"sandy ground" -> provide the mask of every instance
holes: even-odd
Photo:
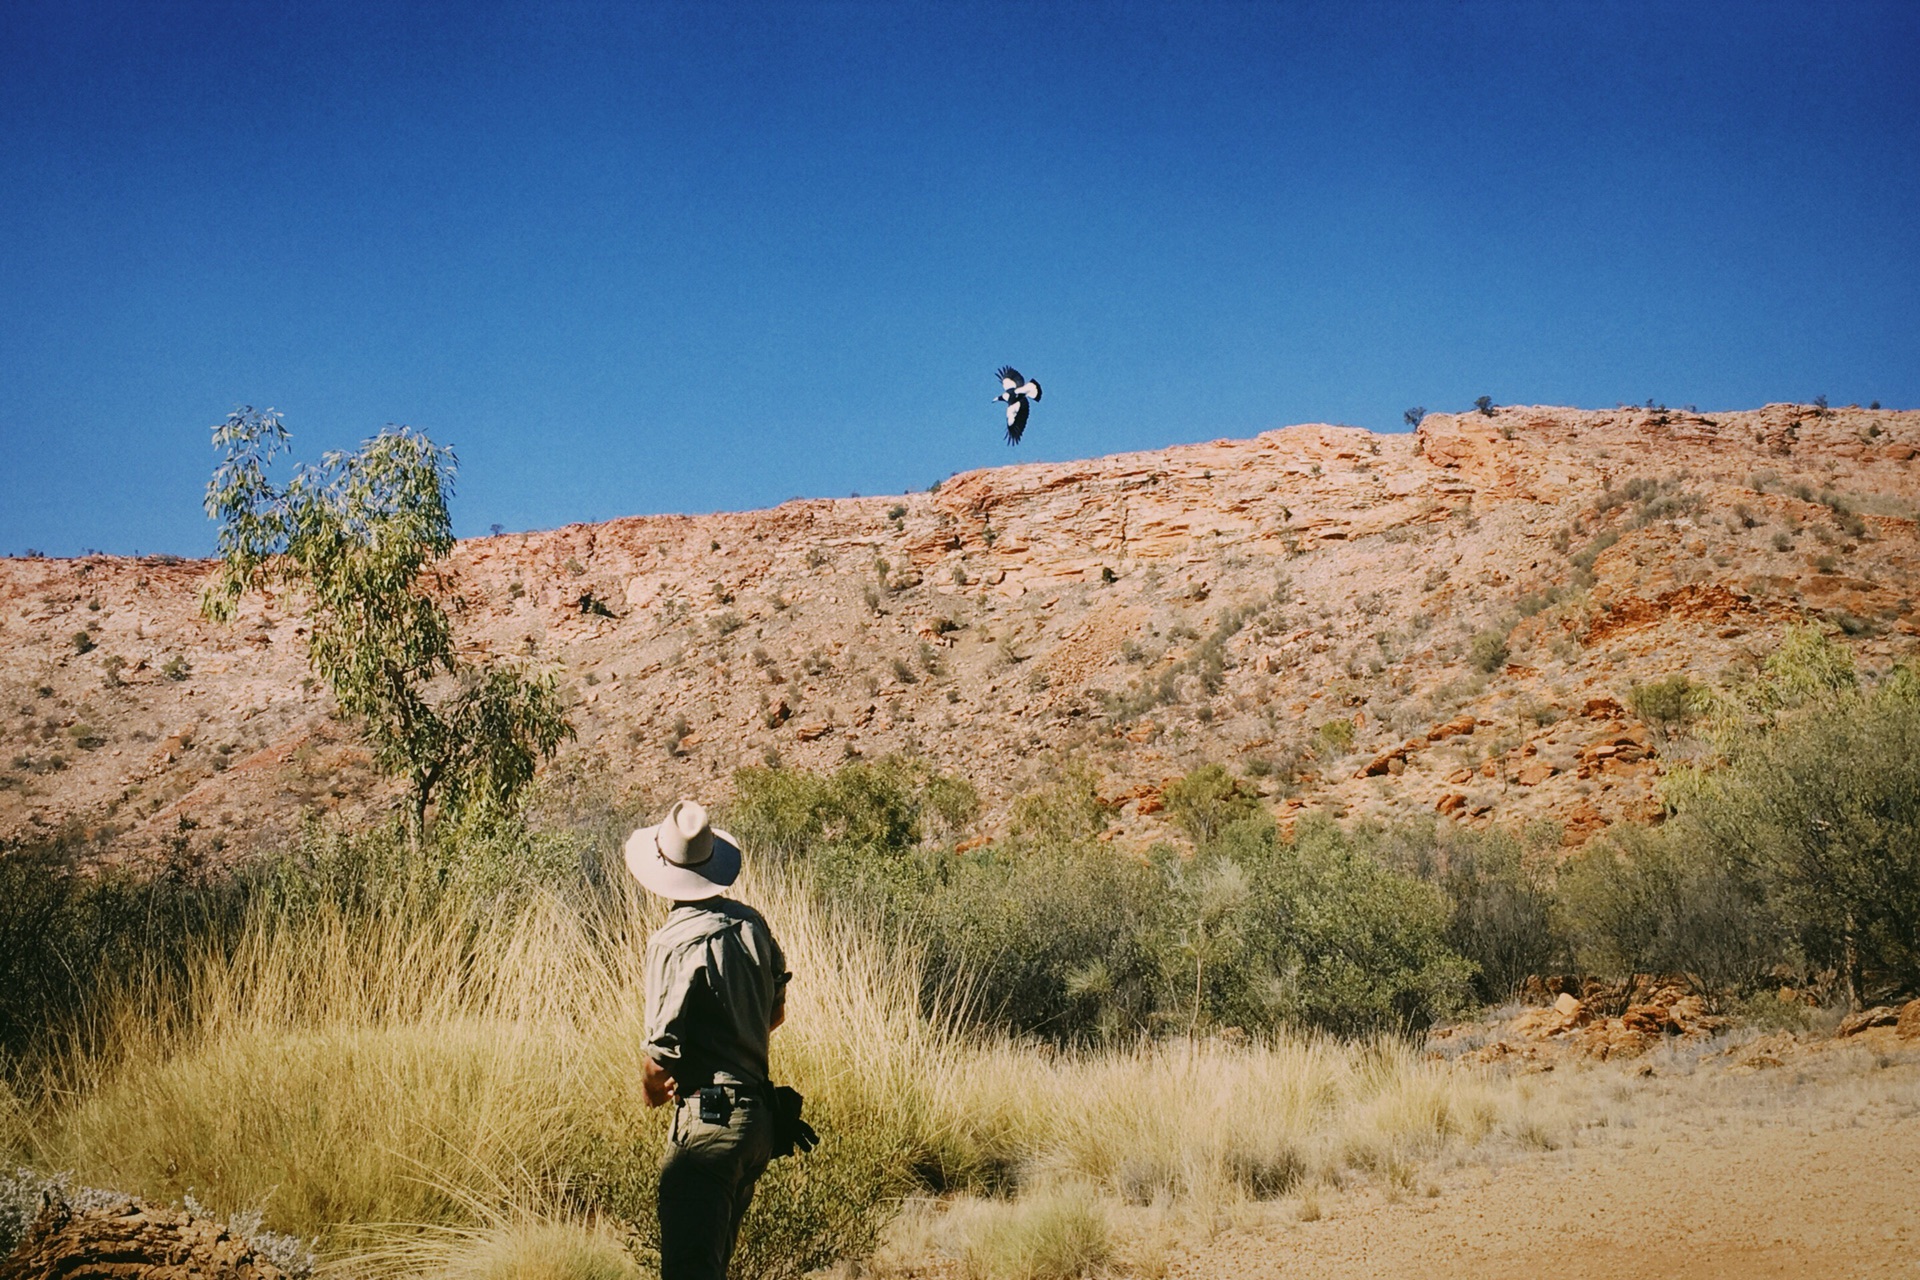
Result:
[[[1541,1107],[1564,1118],[1568,1139],[1555,1151],[1478,1163],[1469,1160],[1392,1200],[1369,1190],[1326,1201],[1319,1221],[1302,1221],[1298,1202],[1266,1208],[1173,1259],[1169,1275],[1182,1277],[1323,1278],[1409,1276],[1490,1279],[1548,1276],[1572,1278],[1920,1277],[1920,1051],[1877,1038],[1755,1070],[1719,1062],[1671,1064],[1688,1074],[1669,1079],[1604,1074],[1539,1086]]]
[[[1495,1280],[1738,1280],[1920,1277],[1920,1044],[1883,1028],[1845,1041],[1740,1032],[1718,1039],[1667,1043],[1640,1060],[1600,1064],[1570,1053],[1542,1072],[1537,1061],[1499,1078],[1523,1127],[1429,1161],[1392,1186],[1356,1173],[1342,1189],[1321,1185],[1273,1202],[1127,1208],[1108,1201],[1113,1257],[1101,1275],[1112,1280],[1358,1280],[1362,1277]],[[865,1274],[890,1280],[972,1280],[963,1257],[970,1227],[996,1211],[976,1200],[904,1216],[892,1244]]]

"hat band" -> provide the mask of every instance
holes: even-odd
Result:
[[[673,867],[692,868],[704,865],[712,859],[713,843],[709,838],[705,854],[696,860],[682,862],[669,858],[661,844],[658,828],[653,833],[656,855],[663,864]],[[690,841],[687,847],[689,852],[693,849]]]

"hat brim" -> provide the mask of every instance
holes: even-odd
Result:
[[[676,901],[698,901],[718,895],[737,881],[741,866],[741,852],[733,836],[717,828],[712,829],[712,855],[700,866],[688,867],[669,862],[659,851],[656,836],[659,826],[642,827],[631,834],[623,846],[626,867],[644,889],[661,897]]]

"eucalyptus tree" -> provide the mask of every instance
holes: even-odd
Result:
[[[344,711],[358,720],[380,770],[407,782],[412,834],[417,847],[436,803],[443,814],[506,808],[572,730],[553,671],[530,672],[498,661],[472,661],[460,655],[450,620],[435,595],[438,562],[454,547],[448,505],[457,465],[453,452],[411,428],[391,426],[352,452],[326,452],[318,464],[302,464],[282,488],[272,483],[268,467],[291,441],[279,412],[245,406],[213,428],[213,444],[223,454],[209,484],[204,506],[218,527],[219,573],[202,595],[202,611],[213,620],[229,621],[243,595],[275,584],[291,588],[308,617],[307,661]]]

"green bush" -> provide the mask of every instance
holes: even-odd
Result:
[[[1529,854],[1515,837],[1497,829],[1481,832],[1449,827],[1441,840],[1435,880],[1451,907],[1445,936],[1449,947],[1475,965],[1474,989],[1481,1000],[1494,1004],[1512,998],[1528,977],[1564,971],[1569,965],[1569,950],[1558,918],[1556,884],[1545,857]]]
[[[0,842],[0,1063],[11,1071],[29,1068],[72,1036],[85,1044],[93,1033],[86,1016],[92,1000],[103,990],[136,973],[162,984],[181,973],[194,948],[229,936],[242,916],[255,885],[242,877],[199,883],[179,870],[151,877],[102,864],[103,846],[72,835],[41,842]]]
[[[1316,736],[1323,745],[1337,752],[1343,753],[1351,749],[1355,736],[1352,722],[1344,718],[1336,718],[1320,725],[1316,732]]]
[[[721,815],[729,830],[757,852],[785,860],[830,848],[898,855],[963,826],[979,810],[977,791],[963,779],[939,773],[922,763],[894,757],[871,763],[853,763],[825,776],[800,771],[756,766],[740,769],[734,775],[735,797]]]
[[[1787,939],[1764,899],[1763,887],[1681,826],[1653,829],[1622,826],[1593,842],[1563,868],[1559,883],[1577,965],[1583,971],[1619,979],[1640,973],[1687,974],[1702,991],[1711,993],[1750,990],[1787,957]]]
[[[1911,676],[1904,673],[1867,695],[1844,692],[1852,670],[1826,660],[1793,671],[1794,688],[1815,690],[1800,708],[1781,714],[1770,731],[1749,733],[1732,742],[1726,767],[1705,777],[1681,809],[1682,829],[1698,836],[1720,861],[1759,882],[1773,913],[1789,927],[1809,964],[1838,972],[1856,1001],[1870,980],[1903,991],[1920,990],[1920,706]],[[1819,698],[1818,688],[1836,691]]]
[[[1791,709],[1812,702],[1828,703],[1856,692],[1859,682],[1851,649],[1825,635],[1817,626],[1789,626],[1778,649],[1764,663],[1766,699],[1771,706]]]
[[[913,936],[926,951],[926,1003],[962,1009],[985,1024],[1068,1044],[1227,1025],[1262,1034],[1288,1024],[1349,1034],[1418,1028],[1464,1005],[1473,965],[1447,948],[1448,907],[1436,890],[1384,865],[1369,846],[1328,822],[1306,823],[1298,840],[1280,840],[1272,821],[1219,765],[1200,768],[1168,789],[1169,808],[1195,838],[1200,852],[1189,858],[1163,846],[1145,863],[1099,841],[1108,817],[1088,775],[1074,773],[1016,802],[1009,836],[961,855],[928,840],[930,799],[958,785],[919,766],[889,761],[850,765],[824,778],[786,770],[742,770],[730,819],[736,834],[805,868],[824,901]]]
[[[1632,686],[1628,694],[1628,703],[1635,714],[1650,727],[1663,734],[1669,734],[1691,721],[1699,709],[1702,692],[1684,672],[1660,680]]]
[[[1469,654],[1472,664],[1476,669],[1489,674],[1500,669],[1508,660],[1510,652],[1505,632],[1493,628],[1476,634],[1471,641]]]
[[[1447,946],[1448,911],[1440,892],[1382,863],[1356,838],[1322,815],[1301,820],[1291,840],[1282,839],[1266,817],[1238,823],[1213,847],[1216,855],[1232,859],[1247,871],[1245,962],[1224,978],[1238,988],[1222,995],[1223,1015],[1250,1029],[1284,1023],[1350,1035],[1381,1031],[1415,1031],[1462,1009],[1468,1003],[1473,966]]]
[[[972,1016],[994,1025],[1064,1043],[1131,1037],[1156,1028],[1165,1006],[1163,950],[1165,889],[1155,870],[1089,841],[1038,843],[1018,838],[935,864],[935,873],[897,893],[890,903],[893,919],[926,940],[932,996],[944,1001],[965,996]]]
[[[1259,811],[1258,798],[1243,789],[1220,764],[1209,764],[1196,769],[1165,788],[1164,799],[1168,815],[1182,827],[1197,844],[1207,843],[1232,822],[1251,816]]]

